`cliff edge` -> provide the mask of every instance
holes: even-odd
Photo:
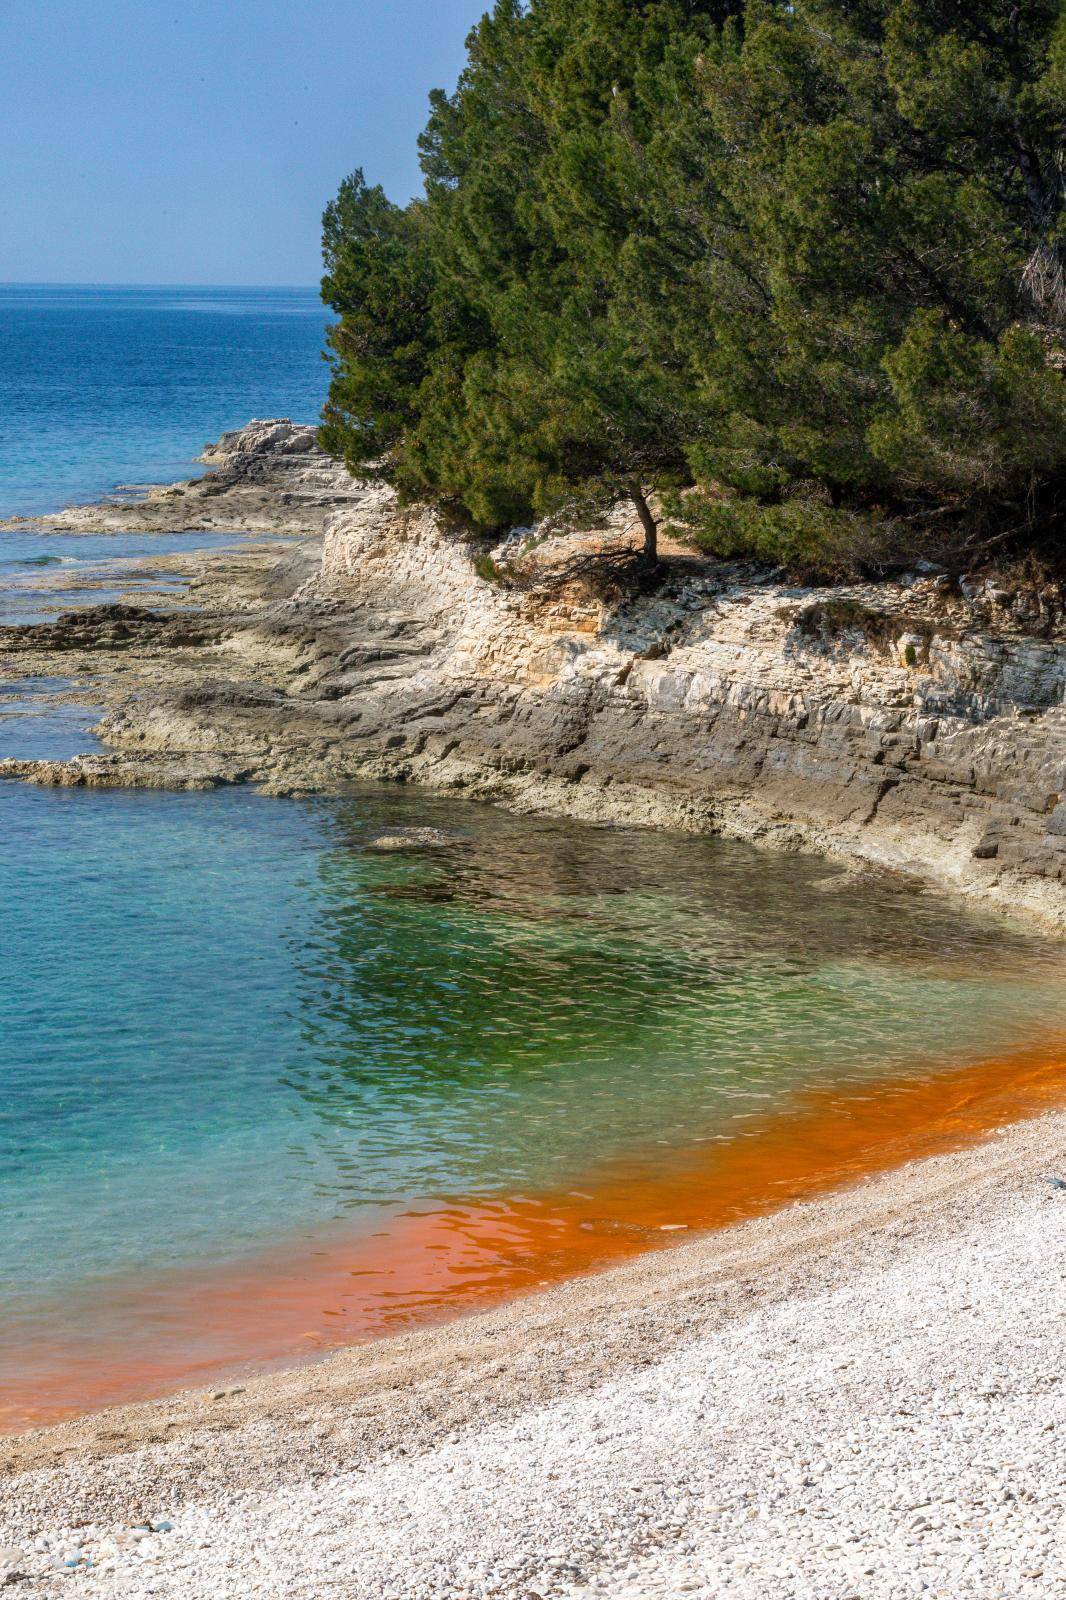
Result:
[[[328,523],[321,571],[304,593],[362,608],[408,613],[437,635],[433,649],[390,687],[333,673],[329,690],[358,702],[362,692],[389,699],[401,737],[385,764],[411,778],[492,791],[516,804],[544,805],[594,820],[668,821],[915,871],[983,896],[1021,901],[1061,919],[1066,898],[1066,635],[1060,597],[1035,588],[952,582],[939,573],[915,573],[901,582],[802,588],[749,568],[707,563],[675,551],[653,593],[620,600],[598,599],[565,578],[580,536],[534,545],[516,591],[478,575],[470,550],[443,531],[433,514],[402,515],[383,490]],[[478,566],[488,573],[505,574],[511,541]]]

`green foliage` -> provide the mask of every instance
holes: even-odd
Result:
[[[654,546],[654,494],[693,541],[720,555],[747,553],[809,571],[838,571],[937,548],[965,559],[991,541],[1057,542],[1066,453],[1062,366],[1066,356],[1066,153],[1066,13],[1057,0],[972,0],[500,0],[469,36],[467,65],[454,94],[435,93],[421,146],[426,195],[401,209],[355,174],[325,214],[325,297],[341,318],[330,335],[334,374],[321,437],[353,470],[387,477],[406,498],[428,498],[491,530],[555,512],[591,519],[628,494]]]
[[[485,582],[496,586],[500,585],[503,579],[503,575],[499,566],[487,553],[481,553],[476,556],[473,562],[474,569],[478,577]]]
[[[869,535],[861,518],[851,509],[833,507],[821,497],[816,485],[807,493],[797,490],[781,500],[764,499],[754,495],[721,493],[703,500],[667,496],[666,504],[671,514],[671,529],[681,531],[698,548],[726,560],[750,555],[768,563],[784,565],[799,576],[844,575],[863,554],[872,554]]]
[[[1058,370],[1048,365],[1044,344],[1034,331],[1009,327],[996,342],[965,336],[940,313],[918,312],[884,365],[890,388],[885,411],[872,420],[867,434],[875,454],[904,485],[936,484],[945,493],[975,490],[991,493],[1014,488],[1023,496],[1031,482],[1054,472],[1061,460],[1066,429],[1066,393]]]
[[[345,459],[353,472],[383,471],[387,456],[401,449],[407,430],[417,423],[416,394],[430,367],[435,344],[426,318],[434,281],[428,260],[425,207],[400,208],[390,203],[380,187],[368,188],[360,171],[345,181],[324,215],[324,298],[341,319],[328,330],[333,376],[321,434],[324,446]]]

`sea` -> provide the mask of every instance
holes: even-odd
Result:
[[[203,444],[257,416],[317,420],[329,377],[323,354],[327,314],[315,288],[98,287],[0,284],[0,518],[44,514],[101,498],[122,485],[168,482],[192,475]]]
[[[722,840],[513,816],[499,808],[392,787],[356,786],[338,798],[282,800],[240,788],[203,793],[45,788],[0,780],[0,1427],[19,1428],[102,1405],[294,1360],[326,1359],[332,1347],[467,1310],[772,1205],[914,1152],[933,1129],[948,1142],[1061,1089],[1063,956],[1057,946],[914,886],[863,880],[813,857],[776,855]],[[129,485],[188,476],[205,441],[258,415],[313,421],[324,397],[323,312],[311,290],[0,288],[0,516],[49,512]],[[73,604],[90,566],[182,547],[170,536],[75,537],[26,525],[0,535],[0,613],[10,623],[52,614],[56,563],[69,572],[62,604]],[[96,747],[91,706],[41,706],[53,683],[0,681],[0,756],[67,756]],[[405,828],[438,830],[435,848],[387,848]]]

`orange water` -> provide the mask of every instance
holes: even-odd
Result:
[[[550,1284],[809,1197],[917,1157],[961,1147],[1001,1124],[1066,1104],[1066,1038],[925,1077],[874,1081],[861,1087],[809,1090],[741,1134],[666,1151],[654,1146],[596,1168],[571,1189],[490,1199],[458,1197],[449,1205],[395,1211],[375,1233],[355,1235],[337,1229],[288,1241],[286,1246],[228,1268],[112,1282],[77,1323],[79,1332],[64,1329],[17,1352],[16,1373],[0,1404],[0,1425],[11,1431],[363,1341],[485,1307]]]

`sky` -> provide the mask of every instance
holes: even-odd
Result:
[[[452,88],[463,63],[465,35],[489,0],[134,0],[0,0],[0,282],[34,282],[297,285],[318,283],[320,214],[344,175],[358,166],[401,202],[419,188],[416,142],[432,87]]]

